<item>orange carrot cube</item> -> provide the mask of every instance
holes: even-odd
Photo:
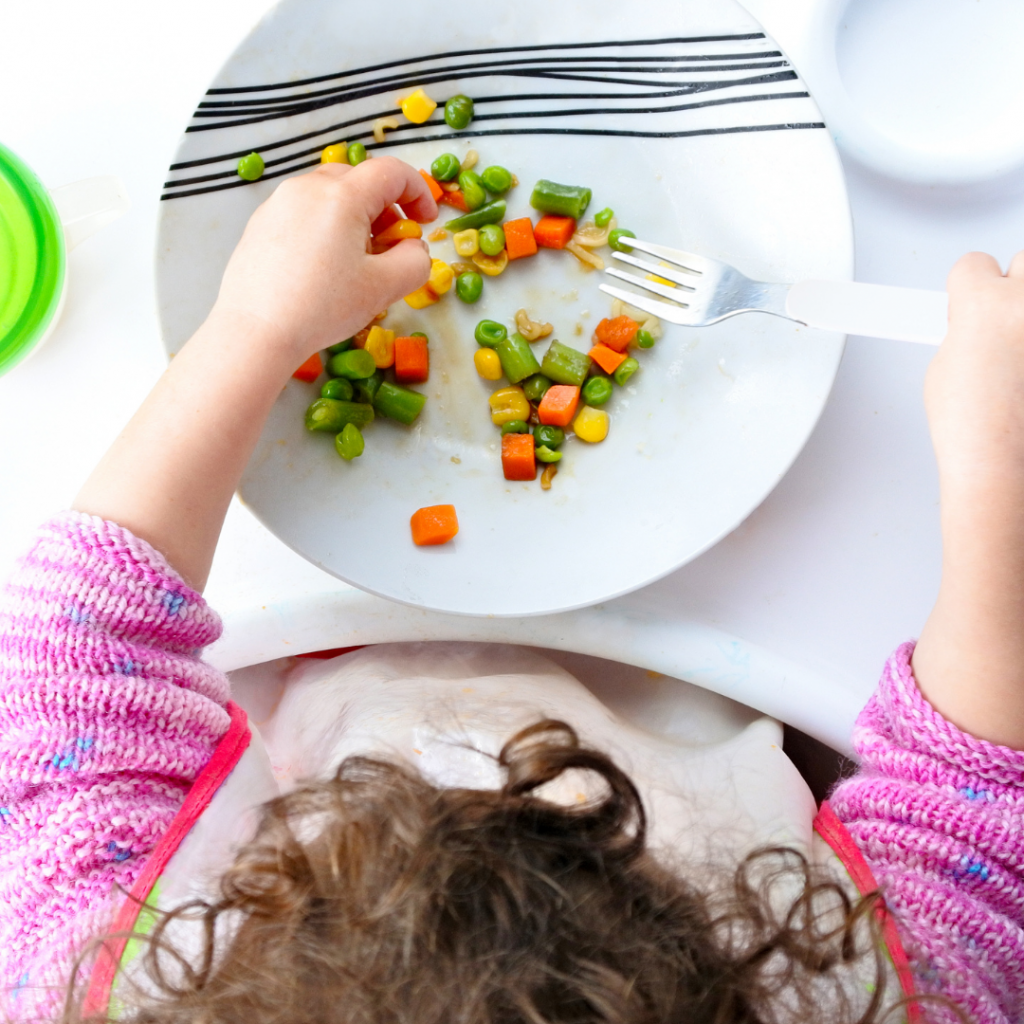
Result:
[[[611,374],[628,358],[624,353],[618,352],[599,342],[587,353],[607,374]]]
[[[536,478],[536,465],[534,440],[531,434],[510,434],[503,435],[501,454],[503,471],[505,479],[515,481],[529,481]]]
[[[541,424],[564,427],[569,425],[576,410],[580,394],[580,387],[567,385],[553,385],[545,393],[537,409],[538,417]]]
[[[419,546],[428,546],[445,544],[457,535],[459,528],[455,507],[448,504],[425,507],[418,510],[412,515],[410,522],[413,542]]]

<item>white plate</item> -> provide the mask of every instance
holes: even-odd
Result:
[[[213,87],[244,91],[208,94],[204,103],[244,102],[235,108],[201,107],[181,143],[161,208],[157,264],[161,320],[168,352],[175,353],[210,310],[224,265],[249,215],[277,184],[270,176],[302,169],[330,142],[369,136],[369,121],[393,109],[394,95],[422,82],[437,100],[462,91],[477,98],[477,117],[462,138],[440,123],[391,134],[386,150],[424,168],[442,151],[479,150],[482,164],[505,164],[523,183],[510,196],[509,217],[526,215],[531,182],[543,177],[593,188],[592,213],[609,204],[638,236],[724,258],[752,276],[785,282],[807,277],[849,279],[852,274],[852,235],[844,183],[832,141],[796,73],[747,13],[731,0],[630,4],[607,0],[583,4],[524,0],[503,14],[480,10],[478,27],[456,6],[418,22],[331,0],[285,0],[262,21],[224,66]],[[504,481],[486,399],[492,388],[474,372],[472,325],[483,316],[508,322],[521,305],[554,324],[561,341],[587,349],[592,328],[611,306],[597,288],[601,275],[585,272],[568,253],[545,251],[486,281],[484,299],[464,306],[453,295],[422,313],[396,303],[386,326],[429,333],[432,361],[426,408],[412,429],[379,419],[366,431],[366,454],[349,465],[336,457],[329,436],[309,436],[302,414],[319,389],[292,379],[276,405],[242,482],[241,498],[266,526],[302,556],[352,584],[394,600],[459,614],[520,616],[565,610],[603,601],[647,584],[691,560],[739,524],[775,486],[805,443],[826,401],[842,350],[842,339],[762,314],[741,316],[699,331],[670,327],[654,349],[639,354],[642,370],[610,401],[611,434],[600,446],[570,440],[552,489]],[[454,543],[422,550],[411,543],[408,518],[418,507],[454,503],[462,527]],[[268,161],[267,177],[251,186],[233,176],[237,155],[256,149]],[[239,415],[244,415],[245,366],[239,366]],[[433,244],[435,255],[454,260],[451,242]],[[343,103],[325,90],[348,88]],[[348,74],[304,85],[304,78]]]

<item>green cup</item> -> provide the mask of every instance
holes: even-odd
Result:
[[[57,324],[67,286],[67,252],[91,233],[125,213],[129,204],[122,182],[112,177],[89,178],[50,192],[14,153],[0,144],[0,375],[4,374],[39,348]]]

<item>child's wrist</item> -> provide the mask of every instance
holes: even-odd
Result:
[[[287,330],[259,315],[216,303],[198,333],[204,337],[203,345],[212,345],[222,349],[237,351],[249,370],[258,372],[262,370],[286,378],[309,357],[310,353],[304,350],[307,346],[297,332]]]

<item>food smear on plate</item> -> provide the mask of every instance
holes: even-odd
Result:
[[[459,528],[455,507],[451,503],[419,508],[411,517],[410,524],[413,542],[418,546],[433,546],[447,543],[457,535]]]

